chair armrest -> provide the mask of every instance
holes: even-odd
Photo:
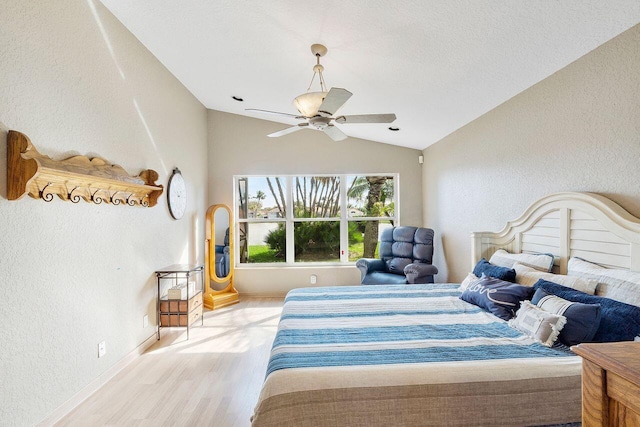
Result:
[[[366,275],[374,271],[385,271],[385,264],[383,260],[379,259],[366,258],[362,258],[356,261],[356,267],[360,270],[361,274],[361,280],[363,280]]]
[[[404,273],[407,278],[407,283],[411,284],[422,283],[429,283],[434,281],[432,280],[425,280],[438,273],[437,267],[431,264],[421,263],[413,263],[408,265],[404,269]]]

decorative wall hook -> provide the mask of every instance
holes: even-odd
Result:
[[[51,202],[53,199],[53,194],[54,193],[50,192],[45,193],[45,190],[52,185],[52,182],[48,182],[39,192],[39,197],[43,199],[46,202]]]
[[[69,200],[73,203],[79,203],[79,202],[81,198],[78,194],[74,195],[73,194],[75,190],[79,188],[79,186],[75,186],[68,194],[68,200]]]
[[[97,196],[97,193],[102,190],[100,189],[97,190],[91,194],[91,200],[96,204],[101,204],[103,200],[100,196]]]
[[[119,205],[122,201],[122,199],[119,199],[115,198],[115,195],[118,194],[119,191],[117,191],[110,195],[110,202],[115,205]]]
[[[135,198],[133,197],[135,196],[134,193],[132,193],[127,197],[126,202],[129,206],[135,206],[136,202]]]

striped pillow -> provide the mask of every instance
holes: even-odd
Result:
[[[510,253],[502,249],[498,249],[491,257],[489,261],[492,264],[497,265],[502,267],[513,268],[513,266],[516,262],[534,269],[545,272],[551,272],[553,267],[554,257],[552,254],[548,254],[518,253],[519,254]]]
[[[599,296],[640,307],[640,272],[634,272],[622,269],[614,269],[606,268],[594,263],[575,257],[571,257],[568,263],[568,275],[585,279],[596,280],[598,283],[595,294]]]
[[[591,342],[599,327],[601,320],[601,304],[587,304],[579,302],[575,302],[564,299],[547,292],[542,288],[538,288],[535,292],[532,298],[531,303],[550,313],[561,315],[566,317],[566,323],[559,336],[559,341],[566,345],[570,346],[585,342]]]
[[[541,279],[534,287],[536,291],[541,288],[547,293],[552,294],[569,301],[587,304],[599,304],[601,308],[601,316],[599,325],[597,330],[591,341],[596,342],[634,341],[640,334],[640,307],[621,302],[608,298],[590,295],[549,282],[547,282]]]

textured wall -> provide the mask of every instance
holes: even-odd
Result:
[[[0,225],[0,305],[3,319],[0,331],[0,425],[34,425],[155,333],[155,270],[173,262],[202,260],[203,220],[206,203],[207,168],[206,109],[96,0],[73,0],[38,2],[0,0]],[[18,201],[6,200],[6,129],[16,129],[28,135],[39,151],[58,159],[74,154],[100,155],[134,174],[147,167],[159,171],[159,183],[166,187],[168,175],[176,165],[182,169],[189,191],[188,212],[180,222],[170,219],[164,193],[156,207],[146,209],[81,202],[77,205],[57,199],[49,203],[27,197]],[[97,359],[97,344],[106,340],[107,356]],[[150,326],[143,328],[143,315],[149,314]]]
[[[233,175],[356,173],[400,173],[400,220],[403,225],[422,225],[422,196],[421,165],[417,162],[421,151],[352,138],[339,142],[334,142],[321,132],[304,130],[279,138],[267,138],[267,134],[282,129],[287,125],[216,111],[209,111],[209,203],[223,203],[233,206]],[[236,284],[239,291],[255,294],[275,294],[282,295],[292,288],[308,285],[310,273],[318,276],[317,286],[349,284],[359,284],[359,273],[355,266],[325,268],[247,268],[236,270]]]
[[[636,216],[640,216],[640,38],[640,26],[636,26],[493,110],[424,151],[425,159],[423,178],[425,224],[435,228],[442,240],[435,261],[443,273],[439,278],[458,281],[470,270],[470,232],[475,231],[498,231],[510,220],[518,217],[526,207],[540,197],[557,191],[587,191],[600,193],[614,200]]]

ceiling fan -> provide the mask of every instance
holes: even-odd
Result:
[[[316,64],[313,68],[314,73],[306,93],[300,95],[294,99],[294,105],[300,114],[291,114],[259,109],[247,109],[247,111],[253,111],[290,117],[306,121],[297,125],[268,135],[268,137],[279,137],[303,129],[314,129],[322,131],[335,141],[345,140],[347,136],[334,124],[371,123],[391,123],[396,119],[396,115],[392,113],[388,114],[345,115],[333,117],[339,108],[343,106],[352,95],[352,93],[342,88],[333,87],[327,92],[323,76],[324,67],[320,63],[320,57],[324,56],[328,51],[326,47],[320,44],[312,44],[311,50],[317,60]],[[320,92],[311,92],[310,89],[317,74],[319,78]]]

